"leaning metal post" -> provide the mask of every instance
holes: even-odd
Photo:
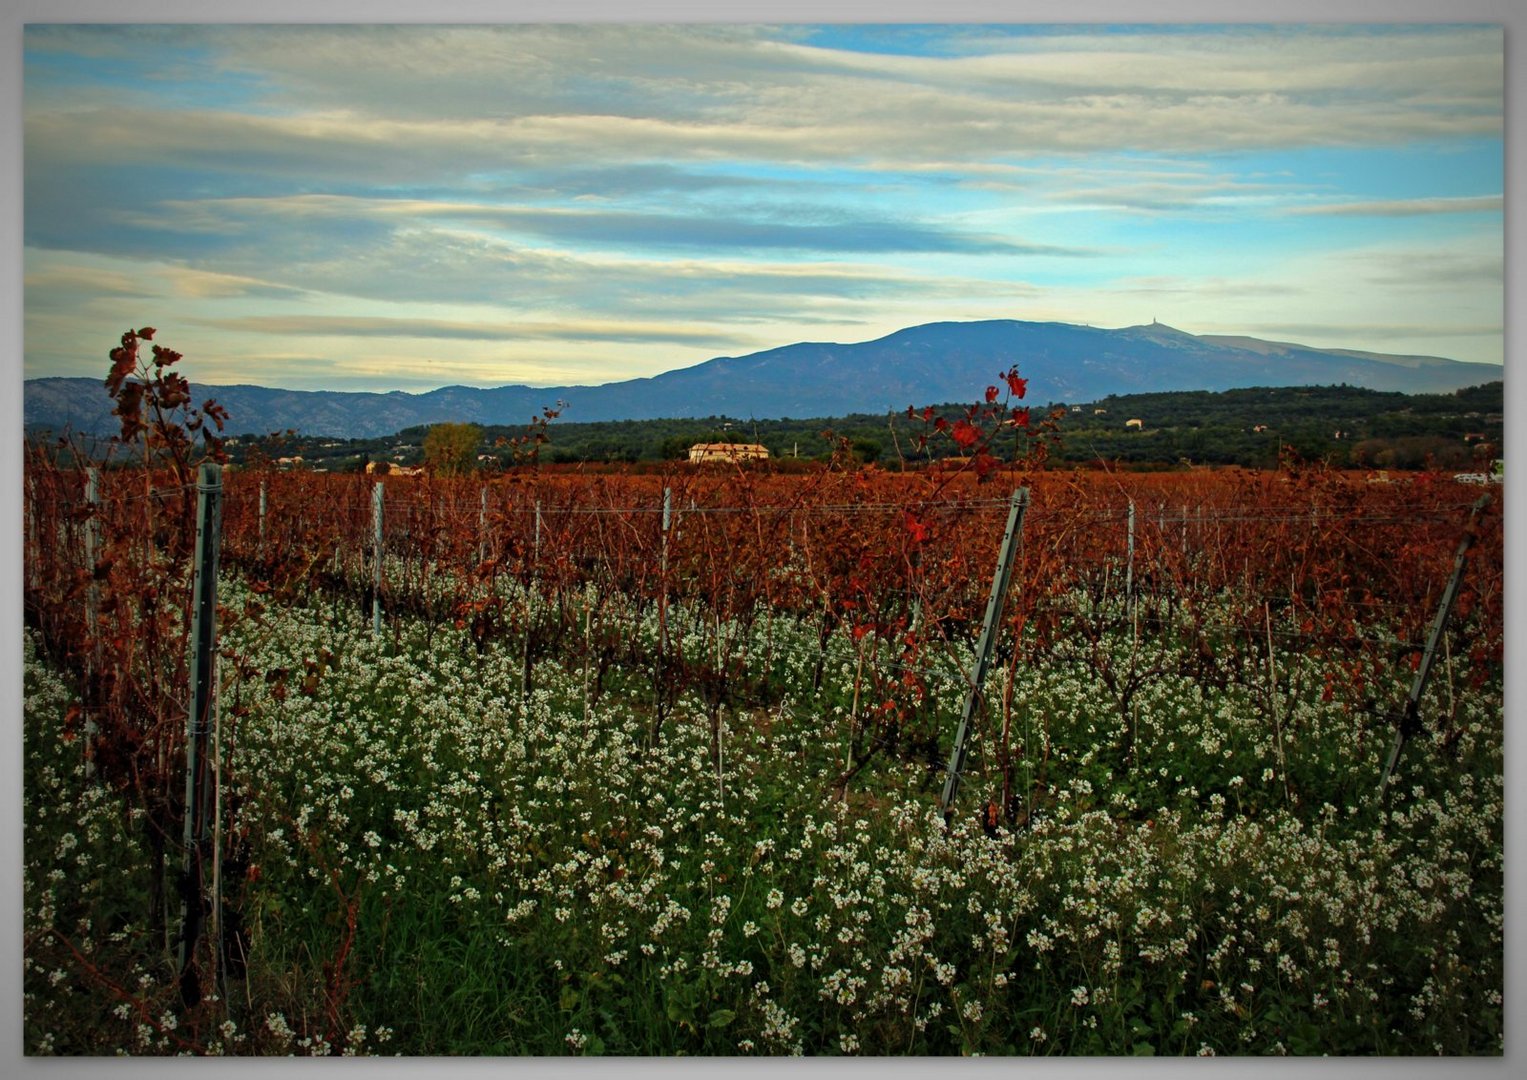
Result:
[[[1424,653],[1398,721],[1396,733],[1378,787],[1378,793],[1382,798],[1407,737],[1420,733],[1419,704],[1463,577],[1468,552],[1476,538],[1476,526],[1479,516],[1490,501],[1490,495],[1484,494],[1473,504],[1469,520],[1456,552],[1454,569],[1434,619]]]
[[[948,765],[945,785],[941,796],[940,809],[947,823],[951,815],[951,807],[958,793],[967,749],[967,737],[989,666],[997,634],[1029,496],[1028,488],[1018,488],[1013,493],[1003,541],[995,571],[961,719],[957,729]]]

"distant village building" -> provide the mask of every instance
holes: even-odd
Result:
[[[365,474],[376,474],[385,466],[385,474],[395,476],[417,476],[424,475],[426,471],[425,466],[406,466],[398,464],[392,464],[388,467],[388,463],[367,462],[365,466]]]
[[[1134,418],[1126,420],[1126,429],[1143,429],[1143,420],[1138,418]]]
[[[1262,433],[1268,430],[1268,424],[1257,424],[1251,429],[1255,433]]]
[[[301,466],[304,459],[300,456],[293,456],[291,457],[282,457],[278,458],[276,463],[279,468],[287,469]]]
[[[717,461],[730,462],[749,460],[766,460],[769,456],[769,450],[761,444],[731,443],[698,443],[691,446],[688,459],[690,463],[701,463]]]
[[[1109,411],[1105,408],[1096,408],[1092,411],[1095,416],[1104,415]]]

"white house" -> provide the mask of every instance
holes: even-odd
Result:
[[[688,460],[692,463],[700,463],[716,461],[731,462],[749,460],[766,460],[769,456],[768,448],[760,444],[730,443],[698,443],[691,446]]]

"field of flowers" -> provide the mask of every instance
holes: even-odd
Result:
[[[25,665],[25,1050],[30,1054],[1292,1054],[1499,1054],[1503,1051],[1502,692],[1498,665],[1486,678],[1439,680],[1384,798],[1375,791],[1392,734],[1373,704],[1402,697],[1412,671],[1404,650],[1376,651],[1363,680],[1338,679],[1270,614],[1267,651],[1241,650],[1206,669],[1199,636],[1165,617],[1143,632],[1114,598],[1076,597],[1107,632],[1064,638],[993,671],[955,816],[937,813],[943,749],[960,711],[969,641],[924,657],[925,705],[899,726],[872,726],[868,687],[894,683],[896,655],[875,653],[881,681],[865,677],[866,640],[847,622],[824,638],[816,619],[784,613],[725,626],[715,611],[691,604],[619,610],[621,595],[588,587],[552,597],[501,580],[507,611],[557,603],[583,643],[527,657],[513,635],[484,639],[462,622],[395,613],[379,636],[354,596],[313,591],[280,605],[229,573],[221,601],[237,613],[224,634],[218,756],[226,821],[210,934],[221,945],[215,987],[194,1009],[178,1005],[172,945],[151,919],[141,811],[90,776],[69,710],[78,690],[29,637]],[[650,672],[620,662],[620,646],[663,639],[683,658],[727,642],[742,666],[721,690],[694,679],[659,713]],[[1017,793],[1015,816],[983,813],[1008,779]]]

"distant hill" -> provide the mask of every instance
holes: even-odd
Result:
[[[544,407],[562,401],[567,422],[722,416],[767,418],[878,414],[934,403],[973,400],[1012,364],[1029,380],[1029,400],[1036,403],[1095,401],[1108,395],[1181,390],[1216,391],[1256,386],[1349,385],[1390,392],[1444,392],[1500,379],[1501,367],[1438,358],[1323,349],[1244,337],[1197,336],[1157,323],[1113,330],[1056,323],[992,320],[926,324],[862,343],[799,343],[739,357],[722,357],[657,376],[593,386],[476,388],[452,386],[418,394],[287,390],[245,385],[192,385],[197,400],[213,396],[229,411],[231,433],[263,433],[282,430],[344,438],[371,438],[442,421],[467,421],[485,425],[522,425]],[[110,404],[98,379],[28,379],[23,400],[27,427],[103,434],[111,432]]]

